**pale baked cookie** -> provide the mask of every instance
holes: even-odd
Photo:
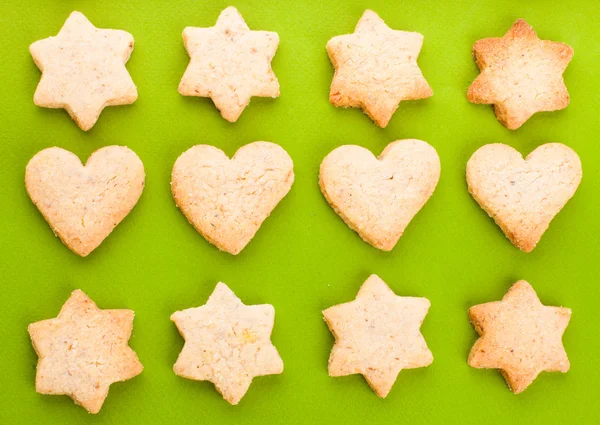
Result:
[[[171,188],[175,202],[189,221],[204,238],[221,250],[235,255],[239,253],[252,239],[264,221],[280,201],[289,191],[294,181],[293,162],[285,150],[276,144],[265,142],[254,142],[240,148],[230,160],[221,149],[208,145],[197,145],[184,152],[176,161],[173,168]]]
[[[354,301],[334,306],[323,311],[324,318],[336,341],[329,358],[329,375],[335,377],[361,373],[379,397],[387,396],[401,370],[428,366],[432,363],[433,357],[420,331],[421,326],[430,306],[430,302],[426,298],[404,297],[395,295],[385,282],[376,275],[371,275],[362,285]]]
[[[321,162],[319,181],[322,193],[333,208],[349,227],[358,233],[364,241],[381,250],[390,251],[395,245],[409,223],[432,195],[440,176],[440,161],[435,149],[425,142],[413,139],[391,142],[377,159],[368,149],[354,145],[345,145],[335,149]]]
[[[474,306],[468,310],[471,323],[480,336],[472,348],[468,360],[469,365],[475,368],[496,368],[500,370],[511,390],[517,394],[525,390],[542,371],[553,371],[567,372],[571,367],[561,339],[570,321],[571,310],[567,308],[543,306],[535,291],[527,281],[520,280],[511,287],[502,300]]]
[[[188,379],[211,381],[229,404],[236,405],[246,393],[254,377],[283,373],[283,362],[270,340],[275,314],[273,306],[268,304],[247,306],[223,283],[219,282],[205,305],[173,313],[171,319],[176,325],[180,333],[185,340],[185,344],[173,368],[176,374]]]
[[[492,217],[513,244],[528,253],[533,250],[552,220],[574,194],[582,178],[582,169],[579,157],[571,148],[559,143],[550,143],[538,147],[525,158],[513,148],[503,144],[492,144],[486,145],[477,150],[467,163],[466,177],[469,191],[482,208]]]
[[[37,153],[29,162],[26,168],[25,185],[29,196],[51,227],[53,231],[70,250],[84,258],[99,245],[126,216],[136,204],[143,190],[145,177],[143,164],[137,155],[127,147],[119,146],[109,146],[98,150],[91,155],[84,166],[77,156],[70,152],[57,147],[48,148]]]
[[[535,113],[543,111],[553,111],[565,108],[570,100],[562,75],[572,58],[574,50],[566,44],[544,40],[540,40],[530,25],[524,19],[518,19],[502,38],[490,38],[478,40],[473,47],[473,54],[477,65],[481,73],[469,88],[467,96],[470,103],[493,104],[495,113],[499,121],[509,129],[517,129]]]
[[[272,32],[250,30],[243,18],[235,7],[229,7],[221,12],[215,26],[209,28],[187,27],[183,33],[185,47],[190,57],[190,62],[179,84],[179,93],[185,96],[193,96],[210,97],[223,117],[230,122],[235,122],[249,103],[252,96],[277,98],[280,93],[278,80],[272,70],[271,63],[279,43],[278,33]]]
[[[34,103],[38,106],[50,108],[64,108],[82,130],[86,131],[93,127],[105,106],[131,104],[137,99],[137,90],[125,66],[133,49],[134,41],[132,35],[122,30],[104,29],[96,28],[81,12],[72,12],[57,36],[37,41],[30,46],[30,52],[42,75],[34,96]]]
[[[133,326],[134,312],[130,310],[100,310],[92,300],[80,290],[76,290],[71,295],[56,318],[40,321],[29,325],[28,329],[34,349],[39,357],[36,376],[36,391],[41,394],[60,395],[67,395],[91,413],[98,413],[108,395],[109,387],[112,383],[128,380],[141,373],[143,368],[136,354],[128,345]]]
[[[335,72],[330,90],[330,101],[334,106],[345,107],[360,107],[379,127],[386,127],[401,101],[427,98],[433,95],[433,91],[423,76],[417,64],[417,59],[423,43],[423,37],[420,33],[392,30],[374,11],[366,10],[356,25],[354,33],[333,37],[327,44],[327,50]]]

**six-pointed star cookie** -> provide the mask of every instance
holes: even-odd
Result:
[[[335,73],[330,90],[330,101],[334,106],[349,107],[360,107],[379,127],[386,127],[401,101],[427,98],[434,94],[421,72],[416,61],[423,43],[423,37],[420,33],[392,30],[374,11],[366,10],[356,26],[355,33],[333,37],[326,45],[329,57],[335,69]]]
[[[50,108],[65,108],[81,129],[86,131],[93,127],[105,106],[131,104],[137,99],[137,90],[125,66],[133,49],[134,41],[132,35],[122,30],[104,29],[96,28],[81,12],[72,12],[57,36],[37,41],[30,46],[30,51],[37,66],[43,72],[34,96],[34,103],[39,106]]]
[[[540,40],[530,25],[524,19],[518,19],[504,37],[478,40],[473,47],[473,54],[477,65],[481,72],[469,88],[467,97],[471,103],[494,104],[494,110],[499,121],[508,128],[513,130],[518,128],[530,118],[534,113],[544,111],[553,111],[565,108],[569,103],[569,95],[562,76],[573,55],[573,49],[566,44],[544,40]]]
[[[219,282],[205,305],[176,312],[170,317],[185,340],[185,344],[173,368],[176,374],[189,379],[210,381],[229,403],[236,405],[246,393],[254,377],[272,374],[280,374],[283,370],[283,363],[276,349],[270,340],[275,314],[273,306],[267,304],[246,306],[224,283]]]
[[[185,96],[193,96],[210,97],[225,119],[231,122],[235,122],[249,103],[252,96],[279,97],[279,83],[271,68],[271,62],[277,49],[279,41],[277,32],[251,31],[241,15],[235,7],[229,7],[222,11],[214,27],[207,28],[187,27],[183,33],[185,47],[190,57],[190,62],[180,82],[179,93]]]
[[[130,379],[142,372],[143,368],[136,354],[127,344],[132,331],[134,313],[130,310],[101,310],[80,290],[75,290],[63,306],[57,318],[37,322],[29,325],[28,330],[35,350],[39,357],[36,378],[36,391],[43,394],[66,394],[91,413],[98,413],[108,395],[109,387],[112,383]]]
[[[323,311],[324,318],[336,340],[329,359],[329,375],[333,377],[361,373],[379,397],[386,397],[401,370],[427,366],[432,363],[433,357],[420,331],[420,327],[428,311],[430,303],[426,298],[402,297],[396,295],[378,275],[371,275],[363,284],[354,301],[334,306]]]
[[[496,368],[500,370],[512,391],[517,394],[525,390],[542,371],[553,371],[568,372],[570,364],[562,342],[562,336],[570,320],[571,310],[567,308],[543,306],[529,282],[521,280],[512,286],[501,301],[477,305],[469,309],[470,320],[480,337],[471,350],[468,361],[469,365],[476,368]]]

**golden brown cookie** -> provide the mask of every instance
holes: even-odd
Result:
[[[68,248],[84,258],[97,247],[127,215],[136,204],[144,188],[145,174],[142,162],[132,150],[123,146],[109,146],[100,149],[93,153],[84,166],[75,154],[57,147],[45,149],[37,153],[29,162],[26,168],[25,181],[27,192],[54,232]]]
[[[329,375],[335,377],[361,373],[379,397],[387,396],[401,370],[428,366],[434,359],[420,331],[420,327],[430,307],[430,302],[426,298],[404,297],[395,295],[385,282],[376,275],[371,275],[362,285],[354,301],[334,306],[323,311],[324,318],[336,340],[329,359]]]
[[[567,146],[557,143],[550,143],[538,147],[525,158],[512,147],[502,144],[493,144],[485,145],[475,152],[468,162],[466,176],[469,191],[482,208],[493,218],[511,242],[525,252],[529,252],[533,250],[552,220],[574,194],[582,178],[581,162],[577,154]]]
[[[108,395],[109,387],[112,383],[128,380],[141,373],[143,368],[136,354],[128,345],[133,326],[134,312],[130,310],[100,310],[92,300],[80,290],[75,290],[62,308],[58,317],[33,323],[28,328],[34,349],[39,357],[36,376],[36,391],[42,394],[67,395],[91,413],[98,413]]]
[[[252,96],[275,98],[279,96],[279,83],[270,65],[279,44],[278,33],[272,32],[250,30],[243,18],[235,7],[229,7],[222,11],[214,27],[207,28],[187,27],[183,33],[184,43],[190,57],[190,62],[180,82],[179,93],[185,96],[193,96],[210,97],[225,119],[231,122],[235,122],[249,103]]]
[[[562,76],[573,55],[573,49],[566,44],[539,39],[532,27],[524,19],[518,19],[502,38],[490,38],[479,40],[473,45],[473,54],[477,65],[481,73],[469,88],[467,95],[469,102],[494,105],[494,110],[499,121],[508,128],[513,130],[518,128],[530,118],[534,113],[544,111],[553,111],[565,108],[569,103],[569,95]]]
[[[186,342],[173,368],[176,374],[188,379],[211,381],[222,395],[225,400],[234,405],[238,404],[247,391],[254,377],[283,373],[283,363],[276,349],[270,341],[275,312],[273,306],[268,304],[247,306],[223,283],[219,282],[205,305],[176,312],[170,317]]]
[[[468,359],[469,365],[475,368],[495,368],[500,370],[511,390],[516,394],[525,390],[542,371],[552,371],[568,372],[570,364],[562,342],[562,336],[570,321],[571,312],[569,308],[544,306],[540,301],[535,291],[528,282],[521,280],[514,284],[500,301],[477,305],[469,309],[470,321],[480,337],[473,346]]]
[[[432,89],[423,76],[416,61],[423,43],[423,37],[420,33],[392,30],[374,11],[366,10],[356,25],[354,33],[333,37],[327,44],[327,50],[335,72],[330,90],[330,101],[334,106],[345,107],[360,107],[379,127],[386,127],[401,101],[427,98],[433,95]]]
[[[395,245],[412,219],[432,195],[440,176],[440,161],[435,149],[425,142],[413,139],[391,142],[383,151],[379,157],[375,157],[368,149],[354,145],[345,145],[335,149],[321,162],[319,181],[321,190],[328,202],[349,227],[358,233],[364,241],[381,250],[390,251]]]
[[[34,103],[39,106],[50,108],[64,108],[82,130],[87,131],[93,127],[105,106],[131,104],[137,99],[137,90],[125,66],[133,49],[134,41],[132,35],[122,30],[104,29],[96,28],[81,12],[72,12],[57,36],[44,39],[33,43],[30,47],[31,54],[42,75],[34,96]]]

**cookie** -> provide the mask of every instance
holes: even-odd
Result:
[[[469,365],[475,368],[495,368],[500,370],[511,390],[516,394],[525,390],[536,378],[543,371],[553,372],[558,371],[565,373],[569,370],[570,364],[562,342],[562,337],[570,321],[571,310],[567,308],[544,306],[540,301],[535,291],[528,282],[521,280],[514,284],[500,301],[477,305],[468,310],[470,321],[480,337],[471,349],[468,360]]]
[[[574,151],[565,145],[557,143],[550,143],[538,147],[524,159],[521,154],[511,147],[503,144],[493,144],[485,145],[475,152],[468,162],[466,176],[469,192],[483,209],[492,217],[512,243],[526,253],[533,250],[552,220],[574,194],[582,178],[582,169],[580,159]]]
[[[335,72],[330,90],[330,103],[338,107],[359,107],[380,127],[386,127],[401,101],[427,98],[433,95],[433,91],[423,76],[417,63],[417,59],[423,43],[423,37],[420,33],[392,30],[374,11],[366,10],[356,25],[354,33],[333,37],[327,44],[327,51]]]
[[[185,96],[210,97],[221,114],[227,121],[235,122],[249,103],[252,96],[277,98],[280,94],[279,83],[270,66],[279,44],[278,34],[274,32],[251,31],[236,7],[229,7],[221,12],[215,26],[208,28],[186,27],[183,33],[185,47],[190,57],[190,62],[179,84],[179,93]]]
[[[540,40],[530,25],[524,19],[518,19],[502,38],[489,38],[478,40],[473,47],[473,55],[480,73],[468,90],[467,98],[470,102],[480,104],[492,104],[498,120],[509,129],[513,130],[522,126],[533,114],[543,111],[554,111],[566,108],[570,100],[563,78],[563,74],[573,55],[573,49],[566,44],[544,40]]]
[[[364,241],[381,250],[389,251],[394,247],[409,223],[432,195],[440,176],[440,161],[435,149],[425,142],[413,139],[391,142],[377,159],[368,149],[354,145],[346,145],[336,148],[321,162],[319,181],[322,193],[332,207],[351,229],[357,232]]]
[[[134,312],[130,310],[102,310],[85,294],[80,290],[75,290],[60,311],[58,317],[29,324],[28,331],[34,348],[39,358],[36,375],[36,391],[41,394],[60,395],[67,395],[89,412],[94,414],[99,412],[108,394],[110,384],[133,378],[142,372],[143,368],[136,354],[128,345],[133,326]]]
[[[38,106],[49,108],[64,108],[82,130],[87,131],[93,127],[105,106],[132,104],[137,98],[137,89],[125,66],[133,49],[134,41],[132,35],[122,30],[104,29],[96,28],[81,12],[72,12],[61,29],[57,36],[44,39],[31,44],[30,51],[34,61],[43,74],[34,95],[34,103]]]
[[[354,301],[334,306],[323,311],[324,318],[336,341],[329,358],[329,375],[335,377],[361,373],[378,396],[383,398],[387,396],[401,370],[428,366],[434,359],[420,331],[421,326],[430,306],[430,302],[425,298],[405,297],[397,296],[382,279],[372,274],[362,285]]]
[[[223,398],[231,404],[236,405],[246,393],[254,377],[283,373],[283,362],[276,349],[270,341],[275,312],[273,306],[268,304],[247,306],[233,293],[226,284],[219,282],[205,305],[176,312],[170,317],[186,342],[173,368],[176,374],[188,379],[212,382]]]
[[[175,162],[172,173],[172,192],[175,202],[189,221],[204,238],[218,248],[231,254],[238,254],[250,241],[274,208],[289,191],[294,181],[293,162],[285,150],[276,144],[265,142],[254,142],[240,148],[230,160],[223,151],[213,146],[205,145],[197,145],[184,152]]]
[[[72,252],[84,257],[94,250],[126,216],[136,204],[143,190],[145,177],[143,164],[137,155],[127,147],[119,146],[109,146],[98,150],[91,155],[84,166],[75,154],[57,147],[45,149],[37,153],[27,164],[25,176],[25,185],[29,196],[51,227],[53,231]]]

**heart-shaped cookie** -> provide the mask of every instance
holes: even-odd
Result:
[[[240,148],[230,160],[221,149],[208,145],[197,145],[184,152],[175,162],[172,173],[172,192],[175,202],[189,221],[204,238],[221,250],[235,255],[239,253],[252,239],[264,221],[280,201],[289,191],[294,181],[293,164],[292,160],[284,149],[275,144],[267,142],[254,142]]]
[[[559,143],[550,143],[538,147],[525,158],[517,151],[511,147],[503,144],[491,144],[483,146],[475,152],[468,162],[466,176],[469,192],[479,204],[495,221],[514,245],[527,253],[533,250],[552,220],[574,194],[582,178],[582,169],[579,157],[571,148]]]
[[[344,145],[333,150],[323,161],[320,168],[320,187],[326,199],[340,217],[367,242],[378,249],[389,251],[393,248],[409,223],[430,197],[435,189],[440,175],[440,161],[435,149],[425,142],[413,139],[391,142],[377,159],[368,149],[354,145]]]
[[[143,190],[145,177],[143,164],[137,155],[127,147],[119,146],[109,146],[98,150],[90,156],[85,167],[75,154],[57,147],[45,149],[36,154],[29,162],[26,168],[25,183],[29,196],[56,234],[68,248],[78,255],[85,257],[98,246],[127,215],[136,204]]]

